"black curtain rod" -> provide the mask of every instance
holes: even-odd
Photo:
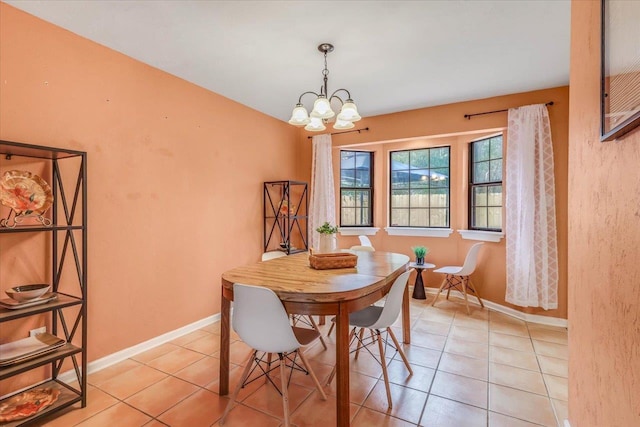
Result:
[[[369,130],[369,126],[365,128],[360,129],[356,129],[340,132],[330,133],[330,135],[336,135],[349,133],[356,132],[360,133],[363,131],[367,131]],[[309,136],[306,138],[311,139],[313,138],[313,136]]]
[[[466,114],[465,113],[464,118],[469,120],[474,116],[490,114],[509,111],[507,110],[509,109],[501,109],[503,110],[498,110],[486,112],[470,114]],[[554,105],[554,101],[550,101],[545,104],[545,106],[550,106]]]

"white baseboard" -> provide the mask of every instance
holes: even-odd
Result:
[[[214,323],[220,320],[221,314],[216,314],[203,319],[153,338],[144,342],[111,354],[95,361],[88,363],[87,370],[87,374],[91,374],[127,359],[138,354],[170,341],[206,326]],[[58,376],[59,380],[67,383],[72,382],[77,380],[74,370],[70,370],[63,373]]]
[[[514,309],[483,299],[483,302],[486,307],[498,312],[529,322],[551,326],[567,328],[568,327],[568,323],[567,319],[524,313]],[[464,300],[464,295],[460,292],[456,290],[451,290],[450,295]],[[427,287],[425,289],[427,293],[434,294],[438,294],[438,288],[433,288]],[[470,303],[480,306],[476,298],[473,296],[469,298],[469,303]]]

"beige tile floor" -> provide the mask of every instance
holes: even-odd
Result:
[[[389,371],[394,407],[389,411],[380,367],[366,351],[356,360],[351,359],[351,405],[352,427],[373,426],[492,427],[561,426],[567,415],[567,329],[527,323],[497,312],[475,308],[469,316],[457,300],[442,301],[433,309],[430,295],[427,301],[411,301],[412,344],[404,347],[414,371],[410,377],[398,355],[389,354]],[[145,352],[89,376],[88,404],[86,408],[75,408],[45,420],[42,425],[66,427],[74,426],[91,427],[182,426],[195,427],[216,425],[229,399],[218,396],[219,338],[219,322]],[[229,415],[226,426],[281,426],[282,411],[280,396],[270,384],[258,380],[241,391],[238,404]],[[335,426],[335,383],[327,387],[328,401],[321,400],[309,377],[295,372],[289,390],[292,423],[301,426]],[[335,358],[335,336],[327,339],[329,350],[325,351],[318,341],[306,350],[317,375],[322,379],[328,377]],[[241,373],[238,367],[248,354],[249,348],[234,335],[231,350],[232,371],[231,382],[232,387]],[[401,337],[399,321],[397,335]]]

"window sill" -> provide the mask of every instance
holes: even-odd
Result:
[[[380,228],[376,227],[339,227],[339,233],[344,236],[372,235],[374,235],[378,232]]]
[[[472,240],[484,241],[489,242],[500,242],[504,237],[504,232],[481,231],[479,230],[457,230],[463,239]]]
[[[403,236],[426,237],[437,237],[444,238],[449,237],[453,230],[449,228],[429,228],[407,227],[386,227],[385,230],[388,235],[395,236]]]

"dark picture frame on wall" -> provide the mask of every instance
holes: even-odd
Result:
[[[640,125],[640,24],[640,1],[610,0],[601,0],[601,141],[612,141],[620,138]]]

